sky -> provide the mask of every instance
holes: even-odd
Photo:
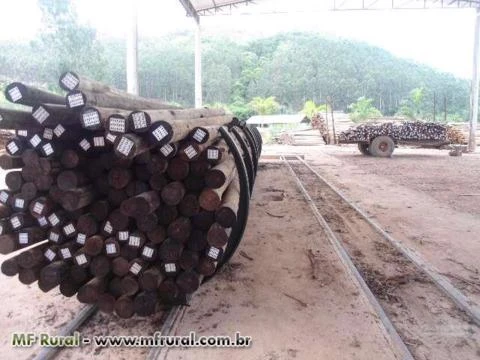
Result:
[[[226,10],[222,15],[201,17],[202,30],[205,35],[223,35],[243,41],[289,31],[309,31],[329,36],[334,36],[357,40],[381,47],[398,56],[426,64],[443,71],[450,72],[460,77],[470,78],[472,70],[473,34],[475,13],[473,9],[408,10],[368,11],[328,11],[329,0],[257,0],[255,5],[241,6],[231,12]],[[192,19],[185,16],[185,11],[178,0],[137,0],[136,4],[138,11],[138,25],[139,37],[158,37],[176,31],[194,31],[194,23]],[[97,29],[98,36],[102,38],[125,38],[131,6],[128,0],[73,0],[82,23],[86,23]],[[36,5],[36,0],[18,0],[14,1],[0,0],[0,41],[26,41],[33,38],[41,27],[41,17]]]

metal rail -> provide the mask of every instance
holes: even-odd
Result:
[[[383,229],[377,222],[372,219],[360,208],[344,196],[338,189],[322,176],[303,159],[297,157],[297,160],[303,164],[320,180],[324,183],[342,199],[346,203],[360,215],[370,226],[390,243],[417,267],[421,271],[427,275],[439,289],[455,303],[457,307],[463,311],[471,318],[473,322],[480,326],[480,308],[471,300],[458,289],[444,276],[433,266],[427,262],[417,253],[414,250],[410,249],[387,233]]]
[[[378,316],[382,324],[384,329],[388,335],[393,347],[397,350],[399,356],[405,360],[414,360],[414,358],[400,336],[375,296],[370,289],[339,240],[324,218],[320,213],[314,202],[286,158],[281,155],[281,160],[285,163],[295,180],[302,194],[312,210],[314,216],[325,232],[329,241],[349,274],[362,291],[362,293],[366,299],[371,305]]]
[[[98,308],[96,305],[90,305],[85,307],[66,325],[55,335],[60,336],[68,336],[73,334],[76,330],[93,316],[97,312]],[[59,347],[44,347],[34,358],[34,360],[49,360],[55,358],[58,354],[63,348]]]

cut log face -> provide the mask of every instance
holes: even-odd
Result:
[[[242,127],[221,109],[181,109],[156,99],[137,97],[69,71],[61,75],[58,85],[68,93],[61,96],[18,83],[9,84],[5,95],[10,101],[31,106],[31,111],[0,109],[0,129],[16,130],[5,138],[5,152],[0,152],[0,167],[6,171],[5,182],[7,189],[0,190],[0,254],[16,253],[2,264],[1,271],[8,276],[16,276],[24,284],[38,284],[40,291],[47,292],[57,287],[66,298],[76,295],[80,302],[98,305],[100,310],[126,318],[134,315],[147,316],[166,306],[184,303],[187,296],[197,290],[205,276],[211,276],[232,254],[223,255],[229,244],[240,240],[230,233],[233,225],[245,225],[240,194],[248,183],[239,177],[233,156],[225,140],[235,124],[242,133]],[[236,158],[259,156],[256,146],[245,155],[232,136]]]

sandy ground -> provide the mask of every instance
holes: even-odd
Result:
[[[260,170],[254,193],[247,233],[240,248],[252,261],[237,252],[228,268],[216,279],[202,288],[198,296],[194,297],[191,308],[179,326],[177,334],[186,334],[193,329],[202,335],[231,335],[236,331],[253,337],[253,346],[249,349],[170,350],[167,355],[168,359],[238,359],[390,359],[395,357],[375,315],[347,274],[325,238],[290,176],[285,176],[283,166],[268,166],[268,170]],[[307,256],[308,251],[314,252],[318,258],[318,279],[312,279],[312,268]]]
[[[203,286],[195,296],[178,329],[178,335],[195,331],[200,335],[232,335],[237,331],[253,338],[253,345],[247,349],[204,349],[172,350],[167,353],[169,359],[211,358],[254,359],[313,359],[317,358],[352,359],[397,359],[387,335],[369,304],[349,277],[322,234],[316,221],[309,211],[292,178],[284,176],[284,168],[274,166],[260,169],[251,207],[250,218],[242,245],[228,266],[215,278]],[[34,349],[11,348],[10,341],[12,331],[44,331],[52,333],[71,319],[81,306],[75,298],[66,299],[55,291],[44,295],[33,285],[29,287],[23,286],[14,278],[0,277],[0,284],[9,291],[0,308],[0,343],[3,359],[31,358]],[[134,318],[125,320],[99,313],[80,329],[83,336],[104,335],[140,335],[151,334],[161,326],[160,315],[151,319]],[[92,345],[79,349],[69,349],[62,352],[61,359],[134,359],[144,358],[149,349],[95,349]],[[312,267],[307,255],[310,250],[315,255],[318,278],[312,278]]]
[[[270,146],[265,147],[264,154],[280,153],[293,153],[304,154],[307,161],[322,175],[335,185],[351,200],[365,210],[383,226],[391,235],[419,253],[425,259],[442,273],[449,277],[452,282],[478,304],[480,303],[480,153],[466,154],[460,157],[450,157],[447,150],[431,150],[400,147],[396,149],[392,158],[386,159],[362,156],[354,145],[339,146],[300,147]]]

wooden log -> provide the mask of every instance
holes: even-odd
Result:
[[[215,213],[209,211],[201,210],[198,214],[192,217],[192,222],[193,224],[197,229],[207,231],[210,227],[215,221]]]
[[[223,250],[224,249],[213,246],[208,246],[205,251],[205,256],[208,258],[213,259],[211,260],[216,261],[220,260],[223,255]]]
[[[121,289],[123,295],[131,295],[129,296],[136,294],[139,290],[139,282],[136,276],[129,274],[121,279],[120,285]]]
[[[12,157],[7,154],[1,154],[0,157],[0,166],[3,170],[7,170],[20,168],[24,166],[24,162],[23,162],[22,158],[14,157]]]
[[[167,229],[167,235],[172,239],[181,242],[186,242],[190,235],[192,228],[191,222],[189,218],[184,216],[176,218],[172,223],[170,223]]]
[[[79,188],[88,184],[89,180],[83,171],[76,170],[67,170],[60,172],[57,178],[57,185],[61,190],[66,191],[74,189]]]
[[[19,82],[15,82],[8,84],[5,90],[5,96],[7,100],[14,103],[32,106],[39,103],[60,104],[65,104],[65,99],[61,96],[42,90],[29,86]]]
[[[170,143],[164,145],[159,148],[159,154],[161,154],[164,158],[169,159],[174,158],[178,151],[178,147],[179,147],[177,143]]]
[[[78,290],[77,297],[78,301],[83,303],[92,304],[96,303],[100,295],[106,291],[108,283],[108,279],[104,277],[94,277],[84,285]]]
[[[211,167],[210,163],[207,161],[202,159],[190,163],[190,174],[196,177],[198,177],[203,178],[207,172]]]
[[[204,126],[200,127],[196,127],[190,132],[189,137],[190,140],[198,144],[204,144],[208,142],[209,140],[212,141],[217,138],[218,138],[219,134],[218,126]]]
[[[189,270],[187,271],[180,273],[176,279],[176,283],[180,290],[188,294],[188,293],[192,293],[198,289],[200,285],[200,277],[196,272]]]
[[[108,216],[110,211],[110,206],[108,202],[104,200],[100,200],[95,202],[90,206],[90,212],[95,219],[100,222],[105,220]]]
[[[130,231],[128,230],[117,231],[116,237],[117,241],[123,243],[127,242],[130,236]]]
[[[156,213],[158,217],[158,223],[162,225],[167,225],[174,221],[177,217],[178,215],[178,211],[176,207],[177,206],[166,205],[162,205]]]
[[[166,262],[161,264],[161,269],[163,274],[168,277],[176,277],[178,274],[180,270],[180,269],[177,263],[175,262]]]
[[[135,231],[131,233],[128,239],[127,245],[130,247],[134,248],[139,249],[145,244],[146,240],[146,238],[144,234],[138,231]]]
[[[35,220],[30,214],[26,213],[14,213],[9,219],[10,225],[13,230],[19,230],[25,227],[33,226],[35,224]]]
[[[155,291],[146,292],[148,291],[143,291],[135,296],[134,301],[134,305],[135,313],[139,316],[147,316],[152,315],[156,312],[158,303],[157,295]]]
[[[168,161],[163,157],[159,155],[155,154],[151,155],[149,161],[146,163],[147,169],[150,173],[150,174],[154,174],[163,173],[167,170],[168,165]]]
[[[199,202],[201,207],[206,210],[211,211],[216,211],[221,205],[222,197],[225,191],[228,187],[232,179],[237,176],[237,172],[235,168],[229,175],[228,178],[223,185],[219,188],[215,189],[207,188],[203,190],[199,197]]]
[[[22,229],[16,233],[17,241],[18,245],[22,247],[25,247],[41,241],[45,239],[45,230],[39,227],[31,227],[27,228]]]
[[[127,186],[125,189],[125,192],[128,197],[133,197],[141,194],[150,190],[149,185],[145,182],[136,180],[132,180]]]
[[[69,211],[74,211],[82,208],[93,203],[96,198],[96,193],[92,186],[88,186],[86,187],[78,188],[73,190],[65,191],[62,197],[61,204],[63,208]]]
[[[141,253],[141,258],[146,261],[148,262],[152,262],[157,260],[157,247],[155,244],[151,243],[147,243],[147,244],[143,246],[140,253]]]
[[[27,209],[29,204],[27,200],[20,194],[14,194],[12,198],[12,202],[11,206],[14,212],[23,212]]]
[[[18,129],[16,130],[30,129],[31,128],[40,130],[40,127],[37,126],[30,112],[26,111],[19,110],[15,110],[0,108],[0,129]]]
[[[109,258],[105,256],[101,255],[94,257],[91,262],[89,268],[92,275],[98,277],[103,277],[108,275],[111,269],[111,262]]]
[[[86,254],[93,257],[98,255],[102,253],[104,246],[104,238],[98,235],[95,235],[90,237],[86,240],[84,245],[83,250]]]
[[[61,259],[68,262],[73,261],[73,257],[76,249],[76,245],[73,243],[66,243],[60,246],[58,251],[60,259]]]
[[[42,268],[40,274],[40,278],[41,282],[44,286],[48,288],[52,288],[58,286],[63,279],[68,275],[69,271],[69,265],[65,261],[59,260],[61,261],[55,261]]]
[[[150,242],[154,244],[159,244],[163,242],[165,240],[166,236],[166,231],[163,225],[157,225],[154,230],[147,232],[147,237]]]
[[[151,189],[153,190],[160,191],[166,186],[168,182],[164,174],[160,173],[156,173],[151,176],[148,183]]]
[[[58,245],[64,243],[66,240],[66,238],[59,227],[53,227],[48,230],[47,238],[49,241]]]
[[[161,197],[164,203],[170,206],[174,206],[179,204],[185,195],[186,190],[182,183],[178,181],[173,181],[175,182],[171,182],[162,189],[161,193]]]
[[[168,278],[164,279],[158,288],[158,295],[161,300],[165,302],[170,302],[174,300],[178,295],[180,291],[179,290],[177,285],[176,284],[174,279],[170,277],[166,277]]]
[[[34,182],[27,182],[23,184],[21,188],[21,196],[29,202],[34,199],[37,195],[38,191],[37,192],[37,188]]]
[[[179,181],[183,180],[188,177],[190,168],[189,162],[184,161],[181,159],[177,157],[173,158],[175,159],[170,160],[167,170],[167,174],[172,180]]]
[[[134,314],[135,311],[134,304],[133,300],[128,296],[122,296],[116,300],[115,305],[115,311],[118,316],[122,318],[131,318]]]
[[[98,93],[85,90],[83,91],[74,90],[67,93],[66,100],[67,106],[72,109],[80,109],[86,106],[86,105],[129,110],[136,108],[145,109],[175,109],[179,107],[167,104],[157,100],[143,98],[119,91],[111,92],[113,91]]]
[[[0,235],[4,235],[11,232],[12,230],[10,223],[8,220],[9,219],[1,219],[0,222]]]
[[[205,184],[204,177],[198,177],[193,175],[189,175],[185,180],[183,180],[184,185],[187,191],[196,193],[202,191],[205,186]]]
[[[206,232],[202,231],[198,229],[193,229],[188,240],[186,244],[188,249],[194,252],[199,252],[205,249],[208,245]]]
[[[114,231],[118,231],[125,230],[129,227],[129,221],[128,216],[123,213],[120,209],[115,209],[115,210],[111,212],[108,218]]]
[[[112,270],[113,274],[118,275],[116,276],[122,277],[128,274],[130,266],[129,261],[125,258],[121,256],[120,257],[116,257],[112,262]]]
[[[9,171],[5,176],[5,182],[10,191],[15,192],[19,191],[21,188],[23,184],[23,180],[22,173],[21,171]]]
[[[148,191],[123,201],[120,208],[123,214],[132,217],[142,217],[152,213],[160,206],[160,199],[156,191]]]
[[[165,278],[163,274],[157,266],[155,266],[148,269],[139,277],[138,282],[141,289],[147,291],[152,291],[157,289]]]
[[[80,266],[76,265],[72,265],[70,268],[69,277],[72,281],[73,282],[79,284],[83,284],[91,279],[91,275],[89,273],[87,268]]]
[[[206,257],[202,257],[204,258],[201,258],[199,263],[196,268],[196,271],[200,274],[204,275],[205,276],[211,276],[215,273],[216,269],[216,262],[210,258]]]
[[[233,156],[228,156],[225,160],[208,171],[206,172],[205,177],[205,182],[206,186],[213,189],[217,189],[222,187],[228,179],[231,179],[232,172],[233,172],[236,166],[234,161]]]
[[[139,258],[137,258],[130,261],[130,265],[129,272],[130,273],[136,276],[140,276],[147,267],[147,266],[144,260]]]
[[[230,232],[230,230],[228,230],[221,225],[217,223],[214,223],[210,228],[207,233],[207,241],[209,245],[220,248],[224,247],[227,243],[229,238]]]
[[[74,111],[68,108],[64,105],[65,101],[63,97],[63,105],[52,105],[52,103],[48,103],[36,104],[32,107],[31,115],[36,121],[39,125],[44,126],[55,126],[59,124],[64,125],[74,126],[76,130],[80,129],[79,125],[79,121],[78,114]],[[60,137],[57,130],[57,137]]]
[[[159,222],[158,223],[158,218],[156,214],[152,213],[148,215],[141,218],[137,218],[135,219],[136,225],[140,231],[144,232],[146,233],[154,230],[157,226]]]
[[[85,236],[89,237],[97,233],[98,231],[99,226],[98,225],[98,221],[92,213],[87,213],[80,216],[77,221],[77,231],[81,233],[85,234]]]
[[[129,116],[130,129],[133,131],[144,132],[149,128],[152,123],[163,121],[167,121],[188,120],[201,118],[216,117],[225,115],[225,111],[222,109],[208,109],[204,108],[202,109],[187,109],[165,110],[158,110],[136,111],[132,112]],[[137,124],[134,124],[134,119],[137,119]]]
[[[185,271],[193,270],[198,264],[200,259],[199,252],[197,251],[193,251],[188,249],[184,249],[180,258],[178,262],[179,266]],[[199,250],[203,250],[203,247],[202,249]]]
[[[160,254],[158,255],[161,260],[166,263],[176,262],[180,257],[183,249],[184,248],[183,244],[179,241],[168,238],[160,245],[158,252]]]
[[[2,262],[1,267],[1,272],[5,275],[11,277],[17,275],[19,270],[19,267],[16,256],[15,258],[8,259]]]
[[[18,274],[18,278],[21,283],[25,285],[29,285],[33,283],[38,280],[40,273],[40,268],[28,268],[30,269],[21,268]]]
[[[240,193],[239,182],[237,177],[232,179],[232,180],[227,190],[223,196],[222,201],[221,207],[216,211],[215,216],[216,221],[221,225],[226,228],[233,227],[237,220],[237,214],[239,205]]]
[[[97,300],[97,307],[98,305],[100,311],[107,313],[111,313],[114,311],[116,299],[112,294],[106,293],[102,293],[104,294],[100,294]]]
[[[74,254],[73,259],[74,263],[78,266],[84,268],[88,268],[91,262],[91,256],[88,255],[84,250],[85,249],[80,249]]]

